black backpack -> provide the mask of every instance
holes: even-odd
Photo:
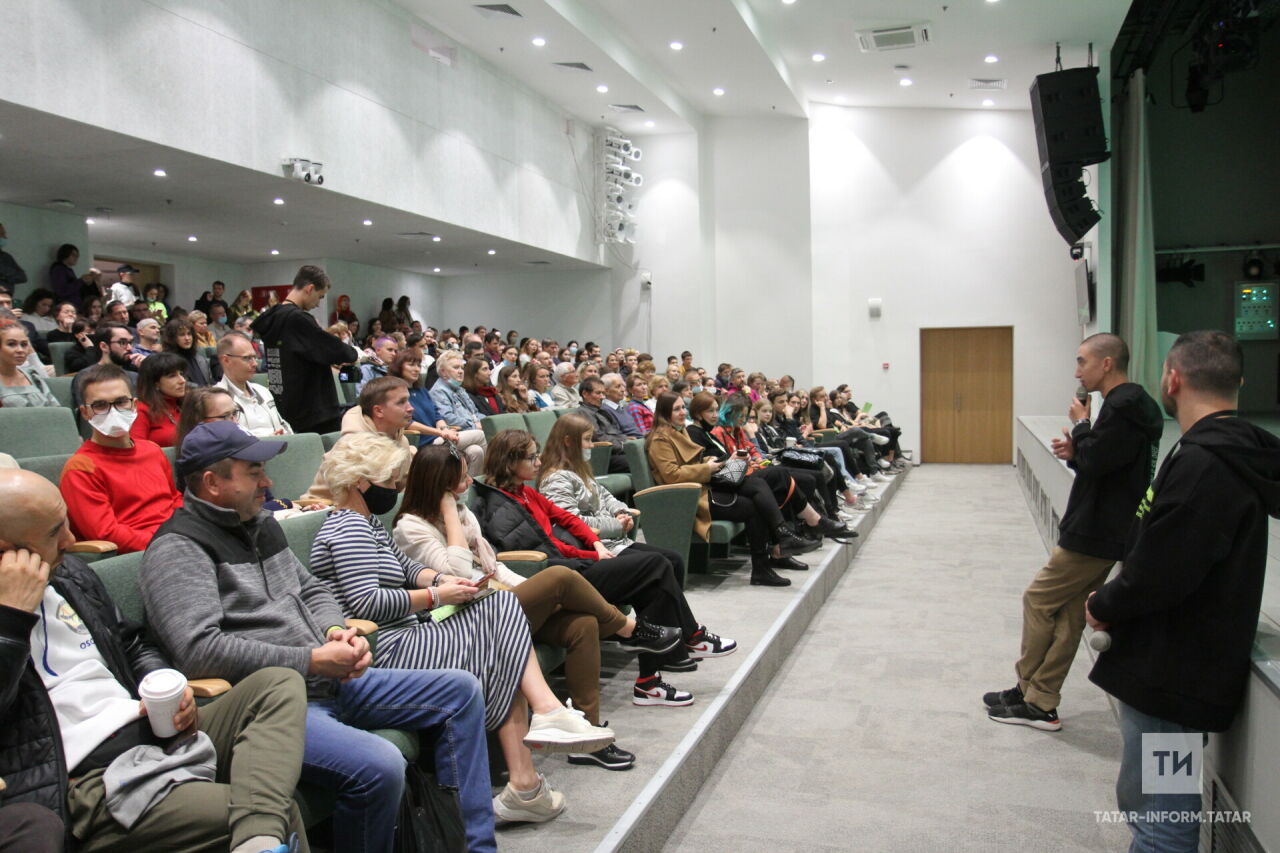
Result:
[[[456,790],[439,785],[435,778],[416,764],[410,763],[406,770],[405,788],[398,815],[395,849],[396,853],[466,853],[465,832]]]

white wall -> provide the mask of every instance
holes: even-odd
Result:
[[[441,278],[394,269],[372,266],[336,259],[328,259],[322,263],[334,284],[329,300],[332,311],[337,295],[345,293],[351,297],[352,310],[361,318],[362,328],[367,327],[368,321],[377,315],[383,298],[390,297],[398,301],[400,296],[409,296],[411,312],[422,318],[425,324],[443,328],[438,321],[441,315]]]
[[[563,345],[574,338],[581,344],[591,339],[603,347],[615,345],[614,314],[615,301],[608,270],[581,271],[495,275],[480,274],[445,278],[441,290],[441,323],[432,325],[457,329],[457,325],[497,327],[505,331],[516,328],[521,336],[553,337]]]
[[[587,260],[597,257],[587,204],[578,189],[570,143],[585,152],[588,134],[580,127],[567,137],[563,111],[459,46],[456,66],[447,68],[413,46],[410,31],[418,19],[388,0],[309,0],[293,2],[158,0],[5,0],[3,16],[6,48],[0,52],[0,98],[279,176],[283,156],[302,156],[324,162],[328,189]]]
[[[891,410],[909,445],[919,447],[920,395],[919,337],[921,327],[1014,326],[1014,415],[1058,414],[1074,390],[1074,353],[1081,336],[1075,317],[1074,283],[1067,248],[1051,224],[1041,187],[1033,125],[1030,112],[867,109],[814,106],[811,123],[814,379],[823,384],[851,383],[855,396]],[[869,320],[867,299],[883,298],[882,318]]]
[[[245,265],[200,257],[123,247],[104,243],[94,243],[92,247],[95,254],[140,263],[155,264],[161,267],[160,280],[168,286],[172,303],[190,308],[203,292],[210,290],[213,281],[220,280],[227,285],[225,298],[229,303],[242,288],[251,286],[245,283]],[[85,260],[77,268],[77,272],[84,272],[88,268],[87,256],[83,256]]]
[[[17,287],[16,301],[20,301],[35,288],[48,286],[48,270],[54,259],[57,248],[66,242],[75,245],[80,249],[83,262],[78,269],[81,273],[89,267],[88,260],[91,256],[87,226],[84,221],[84,216],[45,209],[27,207],[0,202],[0,224],[4,225],[7,232],[7,243],[3,250],[12,256],[27,274],[28,282]]]

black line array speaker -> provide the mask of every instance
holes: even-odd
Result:
[[[1052,220],[1062,237],[1070,244],[1076,243],[1101,218],[1086,195],[1082,177],[1082,167],[1107,160],[1108,155],[1098,83],[1099,67],[1086,67],[1053,72],[1037,76],[1031,88],[1031,99],[1045,194]]]

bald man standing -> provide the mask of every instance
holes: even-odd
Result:
[[[1062,687],[1075,656],[1085,625],[1084,604],[1088,597],[1104,583],[1114,563],[1123,557],[1126,537],[1136,509],[1155,471],[1163,420],[1158,406],[1142,386],[1128,380],[1129,350],[1120,337],[1102,332],[1085,339],[1077,350],[1075,377],[1086,390],[1102,394],[1105,403],[1095,424],[1090,419],[1089,403],[1073,397],[1069,409],[1072,429],[1063,428],[1064,439],[1053,439],[1052,450],[1076,475],[1060,525],[1060,537],[1047,562],[1024,593],[1021,656],[1016,665],[1017,685],[1007,690],[987,693],[982,697],[992,721],[1023,725],[1046,731],[1058,731],[1062,727],[1057,711]]]
[[[83,852],[173,849],[249,853],[294,853],[308,850],[300,814],[292,798],[301,767],[306,706],[304,682],[298,673],[279,667],[261,669],[203,708],[197,709],[189,685],[172,722],[179,735],[163,740],[153,733],[138,694],[138,683],[150,672],[171,667],[160,651],[145,640],[138,626],[126,623],[95,572],[63,551],[74,541],[68,526],[65,504],[56,486],[30,471],[0,469],[0,686],[0,766],[6,811],[15,804],[35,804],[57,815],[67,829],[66,848]],[[121,790],[107,791],[106,770],[121,756],[134,775],[153,771],[157,759],[134,747],[164,746],[177,750],[189,736],[210,744],[216,755],[215,781],[185,781],[148,803],[133,801],[124,812]]]

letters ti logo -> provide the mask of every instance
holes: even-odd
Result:
[[[1203,736],[1199,733],[1143,733],[1142,738],[1142,793],[1147,794],[1200,794],[1203,751]]]

